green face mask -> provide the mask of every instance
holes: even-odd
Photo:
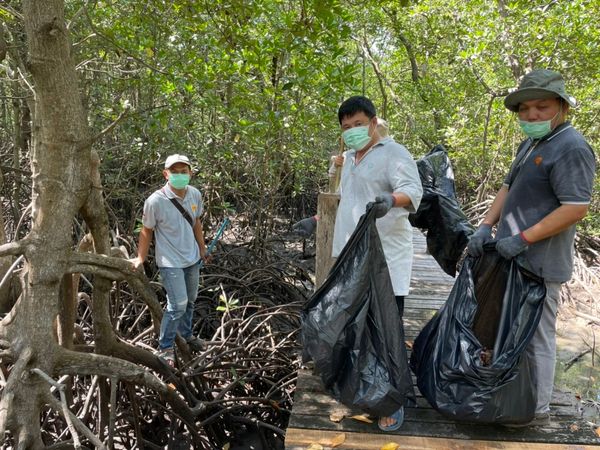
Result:
[[[188,174],[182,174],[170,173],[169,176],[169,183],[173,188],[178,189],[184,189],[189,183],[190,179],[190,175]]]
[[[535,139],[539,139],[549,134],[552,130],[551,124],[552,120],[543,121],[539,122],[531,122],[519,120],[519,124],[523,132],[529,137]]]
[[[346,145],[350,148],[354,150],[359,150],[363,148],[370,141],[370,137],[368,133],[369,129],[369,126],[358,126],[346,130],[342,133],[342,137]]]
[[[549,134],[552,130],[552,123],[561,113],[561,109],[552,119],[544,121],[534,122],[530,122],[522,120],[519,120],[519,124],[523,132],[529,137],[533,139],[539,139]]]

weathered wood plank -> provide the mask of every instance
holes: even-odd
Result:
[[[346,407],[337,403],[329,394],[324,391],[322,383],[318,375],[313,375],[310,370],[303,369],[298,372],[298,377],[297,384],[302,386],[302,391],[297,391],[294,405],[298,405],[299,411],[302,411],[302,406],[308,397],[312,403],[324,402],[317,407],[323,410],[322,414],[328,415],[327,408],[328,404]],[[551,404],[557,415],[576,415],[578,411],[579,401],[574,393],[559,391],[555,390],[552,395]],[[417,404],[419,408],[432,408],[423,398],[417,388],[416,390]],[[416,378],[412,374],[413,383],[416,388]],[[316,395],[308,394],[310,393],[316,393]]]
[[[472,450],[485,450],[489,449],[506,450],[539,450],[543,449],[562,450],[572,449],[590,450],[595,447],[583,445],[556,444],[516,442],[502,442],[483,440],[475,440],[440,438],[416,436],[392,436],[384,434],[360,433],[343,431],[343,444],[335,446],[335,449],[370,450],[380,450],[383,445],[396,442],[401,450],[426,449]],[[340,440],[341,431],[312,430],[288,428],[286,435],[286,449],[293,450],[305,449],[312,444],[320,444],[326,450],[332,449],[332,446],[336,439]]]
[[[317,222],[316,239],[316,247],[322,250],[316,252],[315,267],[315,287],[318,288],[325,280],[335,260],[331,257],[332,250],[334,225],[337,208],[339,201],[339,194],[333,193],[322,193],[318,194],[318,203],[317,214],[320,220]]]
[[[417,436],[429,438],[443,438],[465,440],[477,440],[528,443],[560,443],[572,445],[599,445],[600,441],[590,427],[574,429],[570,426],[577,423],[568,420],[558,421],[553,421],[551,426],[539,427],[517,428],[513,429],[497,425],[490,425],[456,422],[423,420],[421,416],[416,416],[412,414],[413,409],[407,407],[405,421],[399,430],[389,433],[385,433],[380,430],[375,422],[371,424],[352,419],[343,419],[340,423],[332,422],[328,417],[316,415],[293,415],[289,425],[288,429],[319,430],[341,432],[353,432],[389,436],[389,440],[397,436],[402,436],[402,440],[409,436]],[[286,445],[294,444],[286,438]]]

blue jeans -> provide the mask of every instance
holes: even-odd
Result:
[[[200,267],[198,263],[186,268],[170,268],[164,267],[159,269],[162,282],[167,294],[167,308],[163,315],[160,328],[159,345],[159,350],[162,350],[173,347],[177,331],[186,340],[192,336],[192,325],[194,309],[194,305],[197,295],[199,284],[199,275]]]

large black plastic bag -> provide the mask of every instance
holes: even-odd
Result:
[[[515,259],[507,261],[488,248],[480,259],[467,256],[446,303],[424,328],[414,342],[411,360],[411,367],[416,376],[419,389],[432,406],[443,414],[459,420],[489,423],[519,423],[531,420],[535,412],[537,394],[534,379],[534,367],[525,350],[537,327],[542,312],[546,291],[542,280],[522,268]],[[504,292],[491,293],[503,301],[495,339],[492,363],[486,366],[481,362],[480,354],[483,348],[472,329],[479,307],[487,308],[484,301],[479,302],[474,293],[486,290],[475,286],[474,280],[487,280]],[[497,277],[505,277],[506,281],[504,288],[493,281]],[[494,326],[497,318],[489,317],[489,326]],[[487,320],[480,316],[477,320]]]
[[[445,149],[442,145],[437,145],[425,156],[417,161],[417,165],[423,189],[423,196],[419,207],[416,213],[409,215],[410,223],[415,227],[427,230],[426,236],[428,252],[434,257],[442,269],[451,276],[455,276],[457,263],[467,243],[469,236],[473,233],[474,229],[461,209],[455,195],[454,176],[450,160]]]
[[[396,304],[391,280],[376,226],[373,208],[367,208],[367,213],[362,216],[355,230],[331,270],[327,279],[307,303],[302,313],[302,327],[303,357],[305,361],[314,360],[314,371],[321,376],[325,388],[337,399],[347,406],[360,409],[375,416],[388,416],[406,404],[406,398],[414,400],[414,394],[405,345],[403,325]]]

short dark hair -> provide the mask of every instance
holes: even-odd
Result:
[[[362,96],[354,96],[345,100],[340,106],[338,112],[338,118],[340,125],[344,118],[352,116],[360,112],[364,112],[369,119],[371,119],[376,116],[376,109],[374,105],[371,100],[366,97]]]

